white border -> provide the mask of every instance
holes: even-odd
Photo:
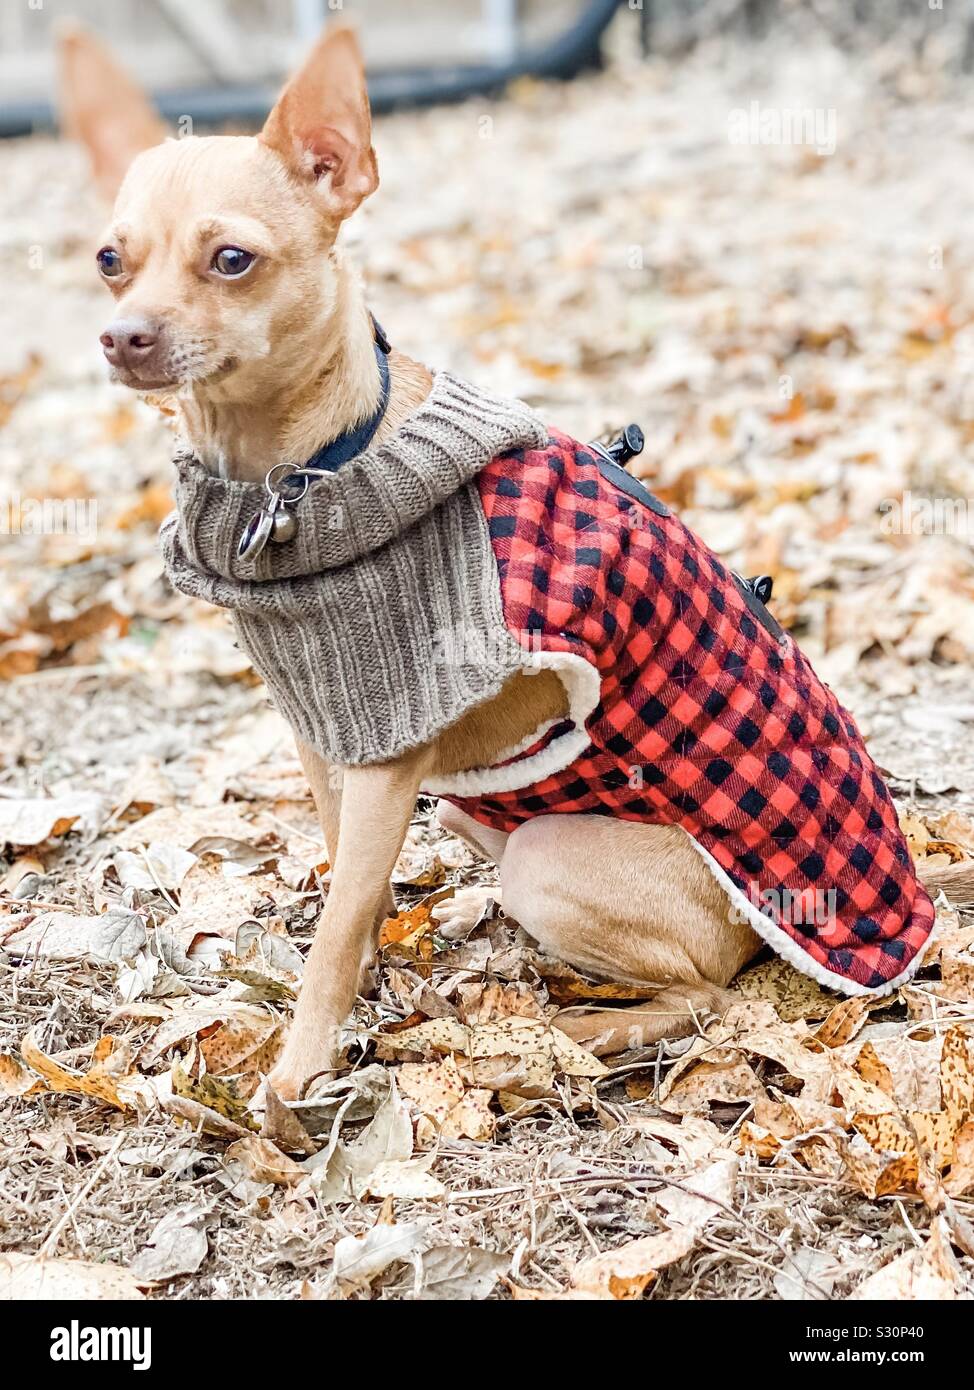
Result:
[[[798,970],[814,979],[817,983],[848,995],[867,995],[879,997],[889,994],[912,978],[920,967],[936,932],[935,923],[922,948],[918,951],[903,972],[880,987],[871,988],[849,980],[817,962],[777,924],[762,913],[756,904],[750,901],[704,847],[699,844],[689,832],[685,832],[694,849],[698,852],[717,881],[756,932],[775,952]]]
[[[502,764],[527,749],[549,729],[567,717],[576,727],[555,740],[532,757],[501,766],[474,769],[424,782],[422,790],[430,794],[467,796],[516,790],[530,785],[566,767],[587,748],[591,741],[585,725],[601,696],[601,679],[597,668],[579,655],[559,651],[525,652],[524,670],[528,674],[541,670],[553,670],[560,676],[568,697],[569,707],[567,715],[547,722],[534,730],[517,745],[499,754],[497,762]]]

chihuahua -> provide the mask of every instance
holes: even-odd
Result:
[[[72,126],[90,147],[103,186],[121,179],[114,210],[97,252],[98,269],[116,309],[100,340],[115,379],[173,412],[192,453],[216,477],[259,484],[274,464],[306,459],[374,413],[381,395],[373,326],[358,279],[336,245],[341,225],[378,186],[364,71],[353,32],[337,27],[326,32],[282,93],[259,135],[164,140],[139,97],[137,123],[126,128],[118,107],[103,121],[87,110],[77,72],[100,61],[78,36],[70,42],[65,87]],[[502,906],[547,951],[596,976],[647,987],[648,1002],[638,1007],[560,1014],[556,1026],[603,1054],[696,1029],[701,1014],[726,1008],[729,982],[762,945],[759,918],[730,910],[727,881],[714,873],[681,825],[597,814],[537,814],[512,829],[496,829],[451,802],[440,802],[441,825],[498,865]],[[389,761],[334,771],[308,743],[297,740],[334,870],[289,1033],[269,1081],[282,1097],[296,1099],[312,1078],[337,1066],[341,1028],[353,1005],[380,924],[395,910],[389,882],[423,784],[494,763],[569,713],[565,688],[555,671],[513,674],[500,691],[429,741]],[[427,399],[433,379],[426,367],[393,350],[387,406],[374,439],[379,446]],[[474,913],[483,896],[469,889],[448,910]]]

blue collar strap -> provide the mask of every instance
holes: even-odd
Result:
[[[269,542],[282,543],[292,540],[296,533],[298,524],[295,509],[316,477],[333,472],[368,448],[386,412],[390,394],[389,343],[381,327],[373,317],[372,322],[376,357],[380,378],[380,397],[376,410],[365,422],[322,447],[303,465],[297,467],[284,463],[273,465],[265,479],[267,502],[246,526],[238,542],[237,553],[240,558],[256,560]]]
[[[302,467],[301,472],[333,472],[366,449],[372,440],[383,418],[388,405],[390,390],[390,372],[388,358],[391,348],[382,328],[372,315],[375,354],[380,376],[381,389],[379,402],[374,413],[360,425],[318,449]]]

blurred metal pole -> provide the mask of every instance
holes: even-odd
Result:
[[[192,0],[153,0],[154,5],[168,19],[172,26],[212,76],[222,83],[242,82],[253,78],[253,71],[243,51],[239,29],[234,26],[222,3],[205,7]]]
[[[505,64],[512,61],[517,51],[518,0],[482,0],[483,23],[486,46],[490,57],[496,62]]]
[[[292,0],[293,25],[296,40],[302,45],[308,44],[316,38],[324,26],[326,0]]]
[[[654,14],[654,0],[642,0],[638,7],[640,16],[640,43],[642,56],[647,57],[651,51]]]

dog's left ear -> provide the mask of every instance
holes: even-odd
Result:
[[[80,142],[87,150],[96,184],[108,203],[113,201],[130,162],[141,152],[164,141],[169,132],[141,88],[102,42],[74,21],[61,21],[57,34],[58,70],[58,103],[61,127],[67,136]]]
[[[268,117],[258,139],[277,152],[294,175],[319,184],[328,210],[340,220],[347,218],[378,185],[376,159],[371,143],[371,119],[362,57],[354,31],[345,26],[329,28],[319,40],[300,70],[291,78]]]

